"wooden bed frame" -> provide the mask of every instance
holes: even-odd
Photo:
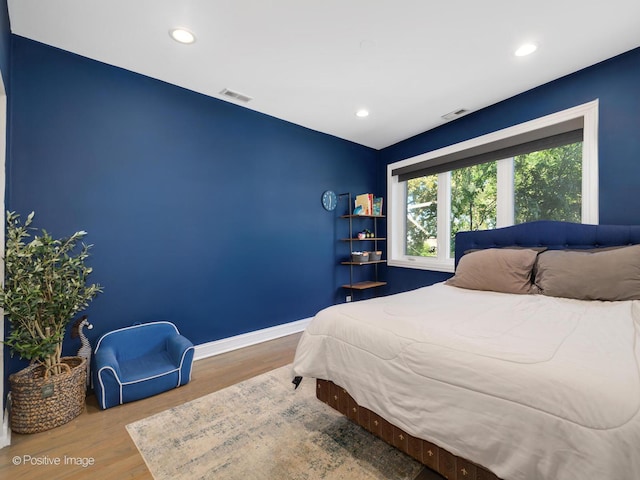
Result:
[[[316,395],[319,400],[327,404],[347,417],[352,421],[441,475],[450,480],[501,480],[497,476],[485,468],[461,457],[456,456],[435,444],[410,435],[370,410],[357,404],[346,390],[330,381],[316,379]]]
[[[625,245],[640,244],[640,226],[598,225],[589,225],[566,222],[538,221],[498,229],[472,232],[461,232],[456,235],[456,250],[455,261],[456,265],[467,250],[512,246],[525,247],[546,247],[550,249],[583,249]],[[316,397],[373,434],[402,451],[449,480],[500,480],[498,476],[482,466],[453,454],[431,442],[411,436],[372,411],[357,404],[346,390],[330,381],[317,379]]]

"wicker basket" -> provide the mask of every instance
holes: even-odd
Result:
[[[68,371],[55,375],[50,375],[42,365],[30,366],[14,374],[9,377],[12,401],[11,416],[11,429],[17,433],[35,433],[45,431],[67,423],[84,411],[85,406],[87,369],[86,359],[81,357],[62,357],[61,363]]]

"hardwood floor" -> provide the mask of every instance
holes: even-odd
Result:
[[[271,370],[292,363],[300,333],[194,362],[191,382],[184,386],[147,399],[100,411],[94,395],[88,396],[86,411],[78,417],[67,424],[42,433],[27,435],[12,434],[12,445],[0,450],[0,478],[13,480],[24,479],[66,479],[107,478],[153,480],[143,460],[124,427],[128,424]],[[73,465],[74,459],[81,459],[76,462],[94,462],[89,466]],[[60,465],[38,463],[59,461]]]

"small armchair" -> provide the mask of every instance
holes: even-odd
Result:
[[[159,321],[118,329],[103,335],[96,344],[93,357],[92,379],[95,392],[100,408],[105,409],[151,396],[185,384],[190,381],[194,351],[194,346],[190,341],[181,335],[173,323],[166,321]]]

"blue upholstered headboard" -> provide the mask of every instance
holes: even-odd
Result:
[[[507,227],[490,230],[460,232],[456,234],[456,243],[455,262],[456,266],[465,251],[473,249],[481,249],[511,246],[532,247],[539,247],[544,246],[550,249],[579,249],[625,245],[640,244],[640,225],[592,225],[552,221],[536,221]]]

